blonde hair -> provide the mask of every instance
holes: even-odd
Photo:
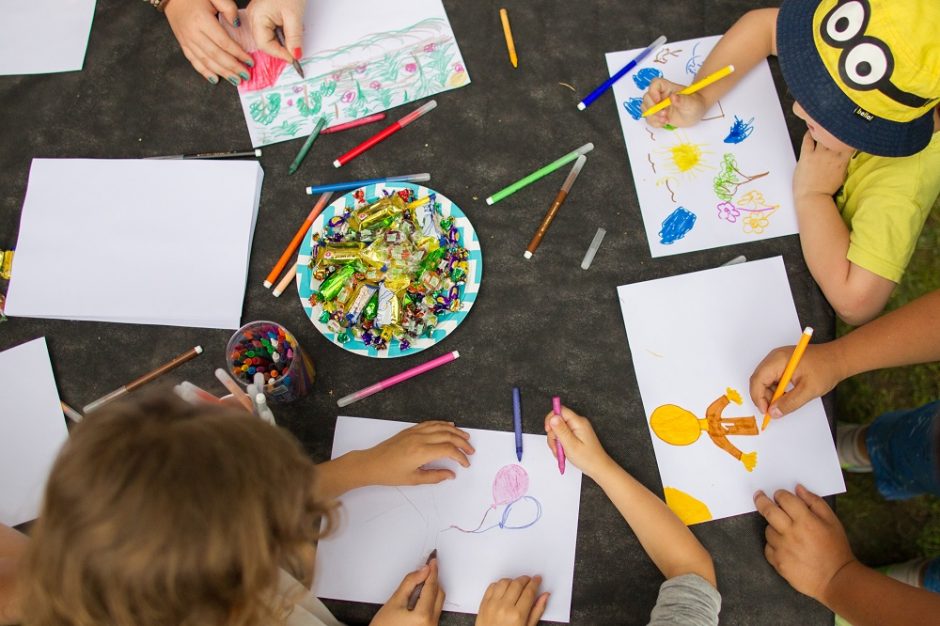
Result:
[[[314,490],[315,466],[292,436],[240,410],[210,406],[192,406],[174,398],[152,397],[99,410],[73,429],[50,474],[40,517],[33,530],[24,583],[24,624],[31,626],[217,626],[254,626],[283,620],[284,602],[275,595],[280,567],[302,580],[305,576],[303,554],[317,537],[322,518],[330,522],[333,505],[317,500]]]

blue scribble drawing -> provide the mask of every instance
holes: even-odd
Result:
[[[642,68],[633,75],[633,80],[638,89],[645,91],[654,79],[663,76],[663,72],[655,68]]]
[[[692,229],[696,221],[697,216],[683,207],[679,207],[662,222],[662,228],[659,234],[661,244],[669,245],[682,238]]]
[[[465,529],[453,524],[449,529],[455,529],[467,534],[480,534],[496,528],[508,530],[519,530],[529,528],[540,520],[542,513],[542,507],[539,501],[531,496],[525,495],[528,489],[529,483],[528,474],[522,466],[515,464],[505,466],[498,471],[493,483],[493,502],[486,511],[478,526],[473,529]],[[513,506],[526,501],[534,514],[531,521],[520,523],[510,523],[509,519]],[[506,505],[498,521],[484,528],[484,524],[490,512],[496,510],[499,505]]]
[[[622,103],[626,110],[634,120],[639,120],[642,116],[642,98],[638,97],[634,97]]]
[[[687,73],[692,76],[695,76],[701,67],[703,61],[701,55],[697,55],[697,49],[701,42],[694,45],[689,59],[686,64],[685,69]]]
[[[740,143],[750,136],[754,129],[753,123],[754,119],[753,117],[746,122],[735,116],[733,124],[728,135],[724,140],[725,143],[737,144]]]

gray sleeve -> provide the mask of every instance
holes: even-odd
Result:
[[[696,574],[686,574],[665,581],[661,586],[656,604],[651,613],[649,626],[717,626],[721,602],[720,594],[711,584]]]

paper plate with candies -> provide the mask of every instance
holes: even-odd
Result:
[[[392,358],[418,353],[447,337],[466,317],[477,298],[483,266],[479,240],[467,216],[447,197],[423,186],[407,183],[385,183],[363,187],[334,200],[316,219],[301,243],[297,264],[297,288],[304,311],[320,332],[330,341],[351,352],[377,358]]]

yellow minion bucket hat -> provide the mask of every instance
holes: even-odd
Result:
[[[907,156],[920,151],[929,143],[933,130],[933,110],[940,100],[940,0],[784,0],[777,18],[777,50],[783,76],[793,96],[808,113],[828,131],[848,145],[868,153],[884,156]]]

